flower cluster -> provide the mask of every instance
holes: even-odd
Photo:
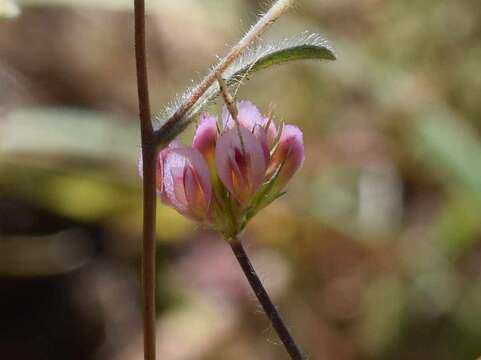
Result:
[[[237,119],[233,119],[225,106],[222,115],[222,123],[218,124],[217,118],[209,113],[203,113],[200,117],[199,122],[191,147],[182,146],[178,142],[174,142],[161,152],[158,157],[157,188],[161,201],[189,218],[212,226],[229,238],[237,235],[257,212],[282,194],[282,190],[304,161],[304,149],[302,132],[295,126],[285,124],[279,130],[271,117],[262,115],[253,103],[246,101],[242,101],[237,104]]]

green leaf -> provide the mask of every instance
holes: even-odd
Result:
[[[318,60],[336,60],[335,52],[328,42],[321,35],[317,34],[302,33],[294,37],[273,43],[261,44],[248,50],[224,72],[223,76],[227,84],[231,87],[241,82],[255,72],[261,70],[266,69],[274,65],[282,64],[296,60],[305,60],[309,59]],[[183,118],[178,121],[174,127],[160,135],[164,144],[170,142],[186,128],[192,120],[192,118],[219,95],[219,87],[216,81],[192,107]],[[161,128],[164,123],[177,111],[185,99],[189,98],[196,86],[188,90],[182,95],[170,106],[168,106],[158,118],[158,128]]]
[[[277,65],[296,60],[316,59],[319,60],[336,60],[336,56],[332,48],[327,41],[317,34],[311,34],[309,35],[303,34],[292,39],[288,39],[276,44],[269,45],[266,47],[260,47],[248,53],[232,66],[233,73],[229,76],[229,80],[236,82],[236,79],[242,78],[246,74],[251,73]]]

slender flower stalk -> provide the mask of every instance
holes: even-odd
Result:
[[[269,296],[257,274],[241,242],[238,238],[234,238],[230,242],[231,247],[235,256],[239,263],[252,289],[262,306],[272,325],[285,347],[292,360],[303,360],[304,358],[301,351],[294,340],[283,320]]]
[[[155,330],[155,265],[155,256],[156,252],[155,235],[156,201],[156,176],[157,152],[153,143],[154,131],[152,126],[149,96],[145,38],[145,7],[144,0],[135,0],[134,4],[135,20],[135,51],[139,108],[141,132],[143,183],[143,244],[142,267],[143,301],[144,360],[155,360],[156,356],[155,343],[156,339]]]

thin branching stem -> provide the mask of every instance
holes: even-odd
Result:
[[[294,340],[288,329],[268,294],[251,263],[249,258],[241,242],[238,238],[234,238],[230,242],[231,247],[247,279],[257,298],[261,304],[272,325],[285,347],[292,360],[305,360],[298,346]]]
[[[144,346],[144,360],[156,360],[155,341],[155,324],[156,320],[155,309],[155,252],[156,191],[155,187],[156,177],[156,162],[157,152],[153,142],[154,133],[152,124],[149,97],[145,37],[145,7],[144,0],[134,0],[135,22],[135,51],[139,110],[141,134],[143,177],[143,245],[142,268],[143,302]]]
[[[182,119],[216,80],[217,74],[223,74],[226,69],[242,54],[244,50],[252,44],[262,34],[285,12],[292,6],[295,0],[278,0],[272,6],[258,21],[244,36],[235,46],[233,46],[226,56],[219,61],[186,99],[182,103],[175,113],[166,121],[161,128],[155,131],[156,135],[155,143],[159,144],[163,142],[163,133],[168,131],[174,127],[176,123]]]

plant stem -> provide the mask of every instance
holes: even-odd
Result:
[[[144,0],[134,0],[135,22],[135,49],[138,95],[141,134],[143,179],[143,243],[142,266],[143,301],[144,347],[144,360],[155,360],[156,356],[155,345],[155,326],[156,320],[155,307],[155,281],[156,265],[155,258],[156,254],[155,245],[156,191],[155,185],[156,181],[156,163],[157,151],[153,141],[154,132],[152,127],[149,97],[145,37],[145,7]]]
[[[230,242],[231,247],[250,285],[268,317],[290,356],[294,360],[305,360],[299,348],[295,342],[284,322],[264,287],[251,263],[247,254],[241,242],[238,238],[234,238]]]
[[[260,37],[267,29],[273,23],[286,11],[291,7],[295,0],[277,0],[271,7],[244,36],[237,44],[233,46],[226,56],[219,61],[199,84],[195,87],[193,91],[182,103],[175,112],[165,123],[161,128],[155,131],[156,137],[155,141],[158,145],[164,141],[163,136],[164,132],[168,132],[174,127],[177,122],[181,120],[216,80],[217,74],[222,74],[242,53],[250,44]]]
[[[156,252],[155,229],[156,207],[155,171],[156,161],[156,151],[143,150],[143,238],[142,271],[143,299],[143,316],[144,338],[144,360],[156,360],[156,328],[156,300],[155,296],[156,272]]]

